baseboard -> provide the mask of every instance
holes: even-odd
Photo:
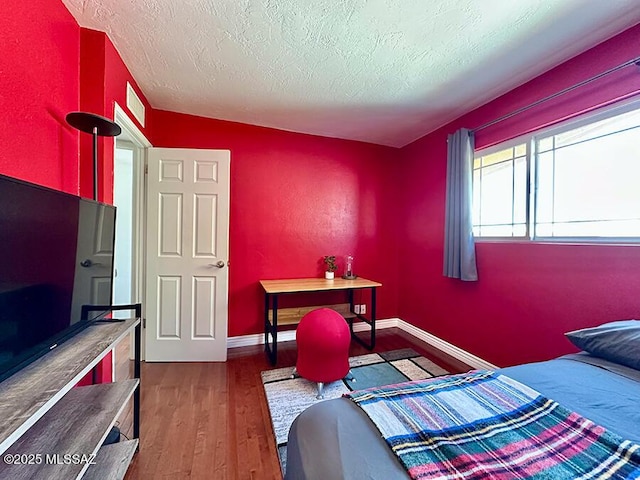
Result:
[[[384,329],[389,328],[396,327],[398,319],[396,318],[389,318],[391,319],[376,320],[375,324],[376,326],[376,330]],[[369,331],[369,326],[361,322],[359,322],[354,324],[354,331],[356,332],[365,331]]]
[[[473,368],[480,369],[496,369],[498,367],[456,346],[409,323],[398,318],[390,318],[376,321],[376,330],[397,327],[418,339],[436,348],[468,365]],[[248,335],[231,337],[227,338],[227,348],[235,348],[249,346],[264,345],[264,333]],[[295,329],[286,331],[278,332],[278,343],[295,340]],[[369,331],[369,326],[361,322],[354,324],[354,332]]]
[[[438,349],[459,360],[473,368],[478,369],[496,369],[498,367],[460,348],[405,321],[398,319],[397,327],[404,331]]]
[[[234,348],[259,345],[264,345],[264,333],[259,334],[253,334],[240,336],[230,337],[227,340],[227,349]],[[295,340],[295,330],[286,331],[278,332],[278,343],[288,341]]]

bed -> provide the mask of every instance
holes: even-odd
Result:
[[[380,432],[361,408],[348,398],[339,398],[314,405],[301,414],[292,425],[289,437],[285,480],[346,479],[377,479],[384,480],[410,478],[398,459],[381,436]],[[640,445],[640,409],[637,404],[640,397],[640,370],[584,352],[561,357],[550,361],[528,364],[501,369],[496,372],[527,386],[568,409],[583,416],[624,439]],[[628,478],[640,478],[640,469],[636,475]]]

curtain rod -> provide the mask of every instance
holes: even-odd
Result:
[[[548,101],[558,97],[592,82],[626,67],[634,64],[640,68],[640,56],[633,59],[612,68],[583,81],[582,81],[553,94],[543,98],[503,116],[499,117],[472,130],[474,133],[498,123],[517,115],[528,110]]]

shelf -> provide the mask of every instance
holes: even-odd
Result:
[[[350,311],[350,303],[345,303],[343,304],[323,305],[304,307],[298,307],[278,309],[277,322],[278,326],[293,325],[300,323],[301,319],[308,313],[319,308],[329,308],[339,313],[346,319],[356,318],[356,314]],[[268,314],[269,321],[273,322],[273,311],[269,311],[269,316]]]
[[[119,382],[78,387],[71,390],[49,410],[46,414],[6,451],[6,454],[34,455],[41,454],[41,464],[14,465],[0,464],[0,478],[10,478],[14,480],[78,479],[87,470],[89,464],[71,462],[65,465],[64,455],[84,455],[88,457],[96,453],[139,383],[138,378]],[[57,455],[52,463],[47,461],[47,456]]]
[[[96,464],[89,467],[82,480],[122,480],[125,476],[130,463],[138,445],[138,439],[134,439],[126,441],[104,446],[99,450],[96,459]]]
[[[4,452],[32,427],[70,391],[88,372],[103,359],[116,343],[123,338],[139,323],[139,319],[131,319],[124,322],[112,323],[95,323],[71,338],[1,383],[0,408],[0,453]],[[20,453],[56,453],[56,451],[34,450]]]

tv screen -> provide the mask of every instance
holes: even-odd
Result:
[[[85,327],[92,321],[105,316],[108,311],[90,311],[88,318],[82,318],[82,305],[111,305],[115,224],[115,207],[0,175],[0,380],[4,379]]]

